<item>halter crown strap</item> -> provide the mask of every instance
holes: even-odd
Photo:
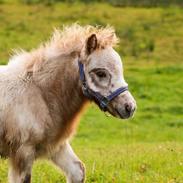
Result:
[[[80,78],[81,82],[82,80],[82,87],[83,93],[87,98],[95,100],[99,105],[100,108],[104,111],[108,110],[107,109],[107,104],[108,106],[109,102],[122,93],[128,90],[128,86],[122,87],[119,88],[110,94],[111,95],[105,96],[102,95],[98,92],[96,92],[89,88],[89,87],[86,82],[84,70],[84,68],[83,64],[79,61],[78,62]]]

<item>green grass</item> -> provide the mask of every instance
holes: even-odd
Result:
[[[121,39],[120,45],[117,49],[123,58],[126,79],[133,94],[137,101],[138,109],[134,118],[129,120],[119,120],[112,117],[106,117],[93,103],[82,119],[77,134],[72,141],[73,148],[86,165],[88,183],[179,183],[183,183],[183,70],[183,9],[176,7],[164,8],[119,8],[104,4],[63,4],[59,3],[51,5],[37,4],[28,6],[15,1],[8,0],[4,3],[0,4],[0,60],[2,65],[6,63],[13,48],[24,48],[28,50],[37,46],[39,43],[48,39],[54,27],[60,27],[64,24],[72,23],[77,21],[82,24],[103,25],[111,24],[116,28],[117,32]],[[62,173],[49,162],[41,160],[35,163],[33,171],[33,183],[51,183],[66,182]],[[2,159],[0,162],[0,183],[7,183],[7,177],[8,161]]]

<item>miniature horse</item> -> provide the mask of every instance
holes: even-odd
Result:
[[[113,47],[117,44],[118,40],[114,32],[113,28],[109,27],[102,28],[90,26],[82,26],[75,24],[61,30],[55,30],[51,39],[46,43],[31,52],[21,51],[16,52],[7,65],[0,68],[0,155],[3,157],[8,157],[10,161],[9,180],[10,183],[31,183],[31,171],[34,160],[40,157],[45,157],[50,159],[65,173],[68,183],[83,183],[85,180],[85,172],[84,165],[75,154],[69,144],[69,139],[75,131],[80,116],[88,101],[94,101],[103,111],[107,111],[118,118],[128,118],[132,116],[136,108],[136,104],[134,99],[128,90],[127,84],[123,77],[123,69],[120,57]]]

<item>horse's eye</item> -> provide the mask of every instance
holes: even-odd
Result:
[[[105,72],[101,71],[98,71],[97,73],[96,71],[96,75],[100,78],[105,78],[107,76]]]

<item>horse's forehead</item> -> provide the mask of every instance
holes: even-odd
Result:
[[[105,48],[107,49],[99,50],[97,51],[92,54],[90,58],[91,62],[90,60],[92,66],[94,67],[98,66],[99,67],[106,67],[112,70],[120,69],[122,68],[122,64],[121,59],[118,53],[112,48]]]

